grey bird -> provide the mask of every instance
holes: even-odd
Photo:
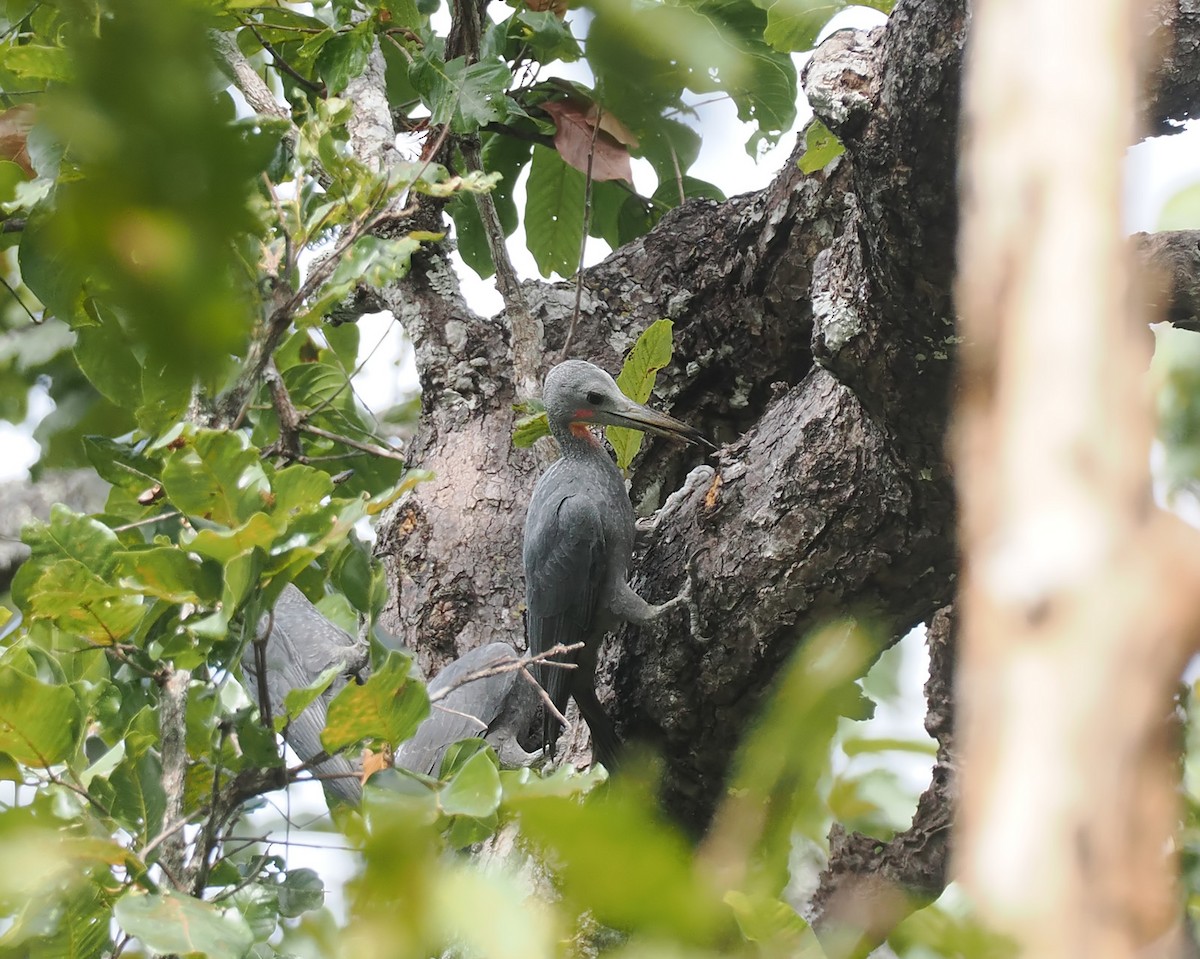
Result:
[[[331,666],[337,665],[341,672],[328,689],[285,727],[283,737],[303,763],[324,753],[319,737],[326,721],[328,703],[352,677],[361,678],[369,663],[369,647],[332,623],[294,586],[289,584],[281,593],[271,614],[261,616],[257,630],[258,641],[265,640],[265,685],[272,716],[283,715],[285,697],[291,690],[308,686]],[[357,772],[348,758],[338,755],[313,764],[313,773],[320,778],[328,803],[357,803],[361,797],[361,786]],[[261,708],[255,651],[251,648],[243,658],[243,666],[248,678],[247,686]]]
[[[623,395],[609,374],[587,361],[569,360],[556,365],[547,375],[542,393],[550,430],[563,454],[540,478],[531,497],[524,533],[523,558],[526,586],[526,626],[530,653],[541,654],[559,645],[585,644],[581,650],[553,657],[554,661],[576,663],[575,670],[539,665],[536,675],[560,715],[572,695],[591,732],[594,759],[614,770],[620,742],[596,696],[594,678],[597,655],[604,636],[622,621],[644,624],[681,605],[691,609],[691,575],[680,594],[663,604],[650,605],[629,586],[627,579],[635,534],[635,515],[621,473],[590,427],[605,425],[628,427],[683,441],[713,446],[700,432],[678,420],[641,405]],[[552,711],[546,709],[543,746],[552,758],[561,723]]]
[[[483,738],[493,746],[503,766],[509,767],[530,765],[541,757],[524,751],[517,739],[530,727],[540,700],[536,691],[515,669],[503,669],[505,664],[519,662],[519,655],[506,643],[494,643],[470,651],[441,670],[427,687],[432,700],[442,693],[441,699],[431,703],[431,711],[413,736],[396,749],[394,761],[396,766],[436,777],[447,749],[458,741],[474,737]]]

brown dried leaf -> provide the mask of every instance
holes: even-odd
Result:
[[[540,12],[548,10],[552,11],[559,20],[564,18],[568,8],[568,0],[526,0],[525,6],[531,11]]]
[[[588,120],[594,124],[598,113],[600,117],[599,124],[601,130],[607,133],[619,142],[632,149],[637,149],[640,144],[638,139],[613,113],[606,111],[602,112],[596,104],[592,104],[588,112]]]
[[[571,100],[546,101],[541,106],[554,120],[556,127],[554,146],[567,164],[583,172],[588,172],[588,158],[591,153],[591,176],[594,181],[621,180],[633,184],[629,150],[604,129],[603,119],[598,130],[594,121],[589,116],[589,109]]]
[[[386,744],[380,752],[375,752],[365,748],[361,753],[362,771],[360,775],[360,781],[363,785],[374,774],[392,766],[394,757],[392,748]]]
[[[35,175],[27,149],[27,137],[34,124],[35,110],[33,104],[19,104],[0,114],[0,159],[6,159],[17,163],[31,177]]]

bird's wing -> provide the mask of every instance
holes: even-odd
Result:
[[[430,695],[450,689],[442,700],[431,705],[431,713],[421,724],[414,735],[397,749],[395,757],[396,765],[424,774],[437,775],[445,752],[454,742],[473,737],[483,738],[501,712],[513,683],[520,681],[515,672],[504,672],[456,686],[464,677],[506,661],[516,661],[517,653],[508,644],[496,643],[472,650],[440,671],[428,686]]]
[[[312,683],[328,666],[337,665],[347,673],[361,671],[366,665],[370,648],[331,622],[294,586],[288,585],[282,592],[270,617],[264,616],[259,625],[260,635],[267,635],[265,684],[274,717],[282,714],[287,693]],[[324,694],[316,699],[286,726],[283,736],[301,760],[306,762],[323,751],[319,736],[325,725],[328,702],[347,681],[340,676]],[[327,797],[357,802],[361,792],[356,772],[349,760],[341,756],[334,756],[313,768],[322,777]],[[258,699],[255,651],[250,649],[242,662],[251,694]]]
[[[608,570],[608,555],[605,528],[597,505],[584,496],[567,491],[555,492],[553,487],[541,497],[535,494],[526,528],[524,548],[528,638],[530,653],[543,653],[559,644],[569,645],[590,639],[598,627],[598,607]],[[552,667],[539,667],[536,674],[558,711],[564,711],[570,694],[571,671]],[[557,661],[577,662],[579,652],[554,657]],[[558,728],[555,722],[548,730]]]

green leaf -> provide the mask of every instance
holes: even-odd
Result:
[[[0,66],[21,78],[34,80],[67,81],[71,79],[71,61],[67,50],[61,47],[32,44],[15,45],[7,44],[0,55]]]
[[[484,172],[488,174],[499,174],[501,178],[490,194],[506,236],[511,236],[519,223],[519,215],[513,195],[514,188],[521,171],[531,160],[533,143],[501,134],[484,133],[482,137],[481,158]]]
[[[398,743],[411,736],[419,724],[429,714],[429,703],[425,687],[411,672],[411,658],[389,649],[382,663],[363,685],[349,684],[330,702],[325,728],[321,735],[322,746],[331,754],[363,740],[378,740],[391,744]]]
[[[798,162],[799,169],[806,174],[810,174],[825,167],[835,158],[843,153],[845,148],[838,138],[815,116],[805,129],[805,151]]]
[[[192,603],[205,606],[216,602],[220,592],[220,582],[215,570],[205,567],[178,548],[165,546],[119,553],[115,555],[116,566],[115,573],[119,583],[124,587],[144,595],[177,603]]]
[[[725,902],[732,908],[742,935],[748,941],[766,944],[772,954],[800,955],[806,939],[812,941],[808,925],[790,905],[777,898],[769,896],[749,896],[738,890],[732,890],[725,895]]]
[[[632,933],[663,937],[682,944],[715,945],[720,932],[733,924],[729,910],[718,898],[710,882],[694,870],[690,842],[660,815],[652,791],[643,784],[629,779],[634,770],[623,770],[623,777],[611,781],[601,801],[580,803],[577,798],[518,798],[510,805],[520,814],[523,835],[549,852],[548,861],[556,863],[564,897],[572,904],[592,912],[598,922]]]
[[[0,203],[7,203],[12,201],[16,195],[17,185],[28,180],[28,175],[21,166],[9,160],[0,160]]]
[[[495,271],[491,253],[476,197],[468,193],[459,193],[452,197],[445,210],[454,221],[458,252],[462,257],[464,262],[483,279],[487,279],[493,275]]]
[[[435,56],[423,55],[410,71],[410,76],[431,111],[431,123],[441,125],[449,123],[453,132],[459,134],[476,132],[482,126],[505,119],[509,111],[505,91],[511,79],[508,64],[497,60],[483,60],[469,64],[461,56],[445,62]]]
[[[683,176],[678,180],[672,179],[659,184],[652,197],[654,202],[668,208],[675,208],[690,199],[701,198],[721,202],[726,199],[723,192],[715,185],[703,180],[689,176]],[[683,191],[682,200],[680,196],[681,186]]]
[[[162,783],[162,768],[155,752],[147,750],[118,764],[106,781],[110,790],[101,793],[114,817],[124,828],[144,842],[161,833],[166,807],[166,798]],[[93,781],[93,790],[97,791],[98,781]]]
[[[618,386],[624,394],[636,402],[644,404],[650,397],[659,371],[669,365],[672,354],[672,338],[673,324],[670,320],[660,319],[651,325],[641,334],[629,353],[616,380]],[[617,454],[617,464],[620,469],[627,469],[639,451],[644,436],[640,431],[623,427],[606,427],[606,436]]]
[[[22,231],[18,256],[22,280],[52,314],[71,326],[87,321],[83,307],[85,293],[86,267],[61,246],[53,230],[55,215],[52,197],[36,205],[31,212]]]
[[[352,29],[334,35],[323,43],[315,61],[316,70],[325,83],[329,96],[340,94],[351,80],[364,72],[374,38],[373,29],[374,23],[369,17]]]
[[[250,447],[240,433],[207,429],[197,431],[180,447],[172,452],[163,469],[162,482],[170,501],[186,515],[206,519],[227,527],[236,527],[264,508],[269,499],[269,485],[257,450]]]
[[[310,868],[288,870],[278,888],[278,903],[280,916],[287,918],[296,918],[305,912],[320,908],[324,902],[324,885],[319,875]]]
[[[137,358],[133,344],[117,318],[110,311],[100,311],[101,322],[95,325],[83,326],[77,330],[74,355],[82,372],[101,394],[118,406],[136,408],[142,404],[142,366]]]
[[[513,445],[518,448],[529,448],[539,439],[550,434],[546,412],[543,410],[520,418],[514,423],[513,438]]]
[[[756,4],[767,9],[768,17],[764,38],[768,44],[783,53],[808,50],[814,46],[821,31],[834,16],[851,5],[850,0],[755,0]],[[869,7],[888,14],[893,7],[896,0],[854,0],[853,5]]]
[[[438,796],[440,808],[447,815],[458,815],[475,818],[487,817],[497,811],[502,795],[498,767],[493,753],[487,749],[479,749],[457,771],[450,780],[440,791]]]
[[[305,686],[291,689],[286,694],[283,701],[284,715],[274,717],[275,731],[282,731],[287,724],[298,717],[313,702],[321,696],[342,671],[342,666],[334,664],[323,671],[310,683]]]
[[[303,464],[292,464],[277,472],[270,478],[273,502],[270,509],[272,516],[288,521],[302,514],[314,512],[322,508],[323,500],[335,491],[331,476],[325,472]]]
[[[114,910],[115,918],[126,932],[136,937],[151,951],[166,954],[204,953],[209,959],[241,959],[253,943],[253,935],[245,920],[234,909],[221,910],[211,903],[172,892],[143,895],[131,892],[119,899]]]
[[[572,34],[568,23],[549,10],[536,11],[520,8],[509,23],[509,32],[523,45],[527,45],[532,58],[544,65],[554,61],[573,62],[580,58],[581,52],[578,43]]]
[[[555,272],[565,278],[573,275],[577,269],[583,230],[585,190],[585,175],[564,162],[557,152],[541,145],[534,145],[529,175],[525,216],[525,226],[528,245],[542,275],[548,277]]]
[[[380,288],[407,275],[413,253],[420,248],[420,240],[411,236],[394,238],[364,236],[356,240],[347,252],[339,261],[330,278],[322,287],[296,322],[298,326],[315,325],[334,307],[338,305],[351,294],[360,281]]]
[[[74,752],[82,730],[83,715],[75,693],[70,687],[45,683],[15,668],[10,657],[0,661],[0,750],[26,765],[44,767],[64,761]]]

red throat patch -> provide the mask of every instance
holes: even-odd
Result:
[[[587,424],[580,422],[572,422],[570,425],[570,431],[575,436],[586,440],[596,447],[600,445],[594,434]],[[587,413],[590,417],[590,411],[580,411]]]

